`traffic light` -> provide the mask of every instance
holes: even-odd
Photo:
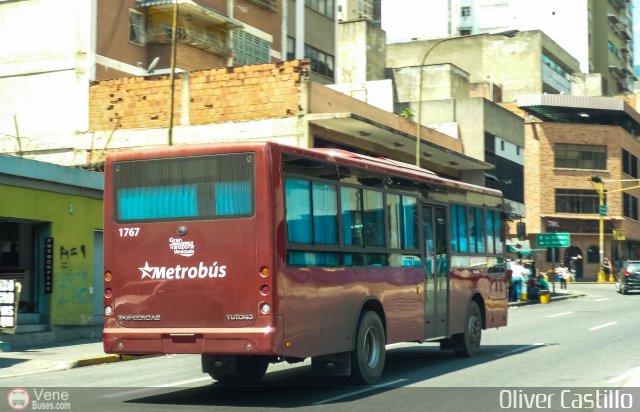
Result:
[[[517,222],[516,226],[517,230],[517,234],[518,240],[522,241],[526,240],[526,226],[525,222]]]

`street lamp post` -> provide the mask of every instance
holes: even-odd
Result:
[[[599,176],[591,176],[590,180],[599,197],[599,263],[598,282],[606,282],[606,277],[604,271],[604,216],[607,213],[605,201],[605,194],[604,183]]]
[[[611,182],[633,182],[640,183],[640,179],[620,180],[609,180],[605,182],[598,176],[593,175],[588,179],[598,194],[599,198],[600,216],[599,233],[599,253],[600,263],[598,275],[598,282],[606,282],[606,277],[604,271],[604,224],[603,217],[607,214],[606,199],[606,195],[613,193],[627,191],[625,190],[639,189],[640,185],[611,190],[605,190],[604,185]]]
[[[429,55],[437,46],[447,41],[462,38],[460,37],[441,38],[429,47],[424,54],[421,61],[419,79],[418,104],[416,131],[416,166],[420,167],[421,154],[420,150],[421,142],[422,112],[423,94],[424,66]],[[482,33],[465,36],[461,36],[465,38],[487,35],[502,35],[506,37],[514,37],[518,32],[518,30],[509,30],[504,32],[494,33]]]
[[[170,81],[169,114],[168,137],[168,145],[173,146],[174,103],[175,87],[175,77],[176,55],[176,47],[177,23],[179,10],[178,5],[178,0],[173,0],[173,10],[171,34],[171,48],[170,71]]]

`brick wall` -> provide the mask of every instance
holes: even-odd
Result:
[[[190,72],[188,76],[176,76],[174,100],[174,124],[188,124],[195,125],[219,122],[243,121],[294,116],[302,113],[309,74],[309,65],[307,61],[292,61],[272,64],[255,65]],[[169,75],[148,77],[132,77],[94,82],[90,87],[90,111],[89,130],[94,131],[137,128],[168,127],[170,86]],[[189,123],[179,123],[186,118]],[[188,91],[188,99],[184,98]]]

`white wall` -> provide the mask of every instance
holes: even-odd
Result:
[[[14,114],[18,123],[20,135],[33,138],[37,136],[44,139],[63,133],[73,133],[77,131],[86,131],[88,127],[88,92],[90,68],[93,54],[91,39],[92,9],[95,5],[95,0],[27,0],[0,4],[0,36],[3,40],[0,49],[0,139],[4,140],[9,135],[15,135]]]

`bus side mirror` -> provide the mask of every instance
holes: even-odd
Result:
[[[517,222],[516,226],[517,230],[517,236],[518,240],[522,241],[526,240],[526,224],[523,222]]]

